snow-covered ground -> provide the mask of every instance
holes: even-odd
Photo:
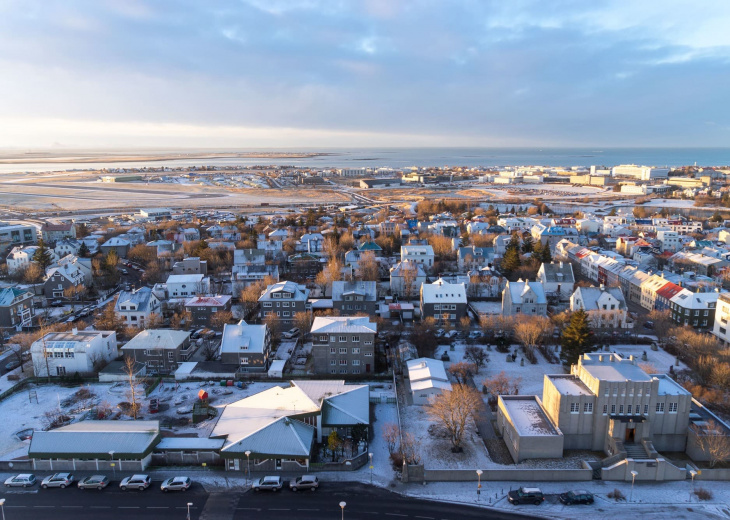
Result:
[[[487,314],[492,315],[497,314],[501,314],[502,308],[501,302],[470,302],[470,305],[480,314]]]

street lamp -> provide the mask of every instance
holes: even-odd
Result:
[[[190,507],[193,506],[193,503],[189,502],[187,504],[187,520],[190,520]]]
[[[632,479],[632,484],[629,502],[632,502],[633,498],[633,492],[635,479],[638,474],[638,472],[633,470],[631,471]]]
[[[691,503],[692,498],[691,498],[694,491],[694,479],[698,472],[694,470],[690,470],[691,480],[692,481],[691,488],[689,496],[689,500]]]
[[[370,477],[371,485],[373,482],[373,454],[371,451],[369,454],[368,452],[370,463],[369,467],[370,469]]]
[[[475,470],[478,477],[477,499],[478,501],[480,500],[481,480],[481,476],[483,472],[481,469]]]
[[[342,512],[341,519],[344,520],[344,510],[346,506],[346,502],[342,501],[339,504],[340,507]]]
[[[252,451],[248,450],[244,452],[247,458],[247,477],[246,481],[248,484],[248,481],[250,477],[250,456],[251,452]]]
[[[0,511],[2,511],[2,520],[5,520],[4,509],[5,498],[0,498]]]
[[[113,475],[115,478],[115,465],[113,461],[113,456],[115,452],[115,451],[111,450],[113,451],[109,451],[110,459],[110,463],[112,467],[113,471]]]

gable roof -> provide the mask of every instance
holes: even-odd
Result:
[[[152,289],[148,287],[142,287],[132,291],[121,291],[115,305],[115,311],[118,312],[122,310],[120,305],[124,304],[127,305],[132,304],[136,305],[136,311],[141,312],[145,312],[148,308],[150,300],[153,294]]]
[[[371,323],[369,317],[326,317],[316,316],[311,328],[311,334],[326,333],[377,333],[377,323]]]
[[[431,284],[423,284],[421,287],[421,295],[424,303],[435,303],[446,302],[467,303],[465,284],[461,283],[452,284],[444,281],[443,279],[440,279]]]
[[[185,331],[172,330],[168,329],[149,329],[141,331],[133,338],[122,347],[122,350],[137,349],[168,349],[175,348],[189,338],[190,333]]]
[[[334,281],[332,284],[332,300],[342,300],[345,295],[351,295],[351,294],[364,296],[366,301],[373,301],[377,300],[377,282],[373,281],[354,281],[350,282],[346,281]]]
[[[10,306],[17,297],[21,296],[25,296],[21,299],[33,298],[33,294],[31,291],[19,289],[12,287],[8,288],[0,289],[0,306],[3,307]]]

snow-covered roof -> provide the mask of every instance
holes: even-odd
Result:
[[[545,412],[536,396],[500,396],[499,398],[502,403],[508,419],[515,429],[520,437],[543,436],[551,436],[562,435],[553,425]]]
[[[237,324],[225,324],[220,349],[221,353],[238,353],[242,352],[257,353],[263,354],[266,347],[266,340],[267,325],[263,324],[259,325],[248,324],[242,320]]]
[[[366,301],[375,301],[377,298],[377,282],[373,281],[334,281],[332,284],[332,300],[343,300],[345,295],[356,295],[363,296]]]
[[[165,437],[159,442],[155,448],[157,450],[218,450],[222,448],[224,443],[224,439],[218,439],[194,437]]]
[[[185,302],[185,306],[206,307],[225,307],[233,297],[229,295],[215,295],[213,296],[197,296],[189,298]]]
[[[562,374],[557,375],[545,375],[562,395],[594,395],[583,382],[578,378],[572,375]]]
[[[407,361],[407,367],[412,391],[418,391],[433,388],[450,391],[452,387],[448,379],[444,365],[442,361],[428,358],[419,358]]]
[[[206,276],[202,274],[170,274],[166,282],[167,284],[186,283],[194,284],[201,283]]]
[[[422,299],[424,303],[439,303],[444,302],[467,303],[467,301],[465,285],[461,283],[451,284],[440,279],[431,284],[423,284],[421,287]]]
[[[172,330],[168,329],[149,329],[140,332],[122,347],[122,350],[141,349],[175,349],[189,338],[190,333],[185,331]]]
[[[145,312],[147,309],[153,293],[151,288],[147,287],[142,287],[132,291],[121,291],[119,296],[115,305],[115,312],[121,312],[121,305],[135,305],[135,310],[141,312]]]
[[[369,317],[322,317],[318,316],[314,320],[311,330],[311,334],[326,333],[377,333],[377,324],[369,322]]]
[[[33,293],[27,290],[14,288],[5,288],[0,290],[0,307],[10,306],[18,297],[22,297],[21,299],[33,298]]]

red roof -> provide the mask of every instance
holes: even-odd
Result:
[[[679,286],[671,282],[666,283],[661,289],[657,290],[657,296],[667,299],[671,299],[673,297],[683,289]]]

